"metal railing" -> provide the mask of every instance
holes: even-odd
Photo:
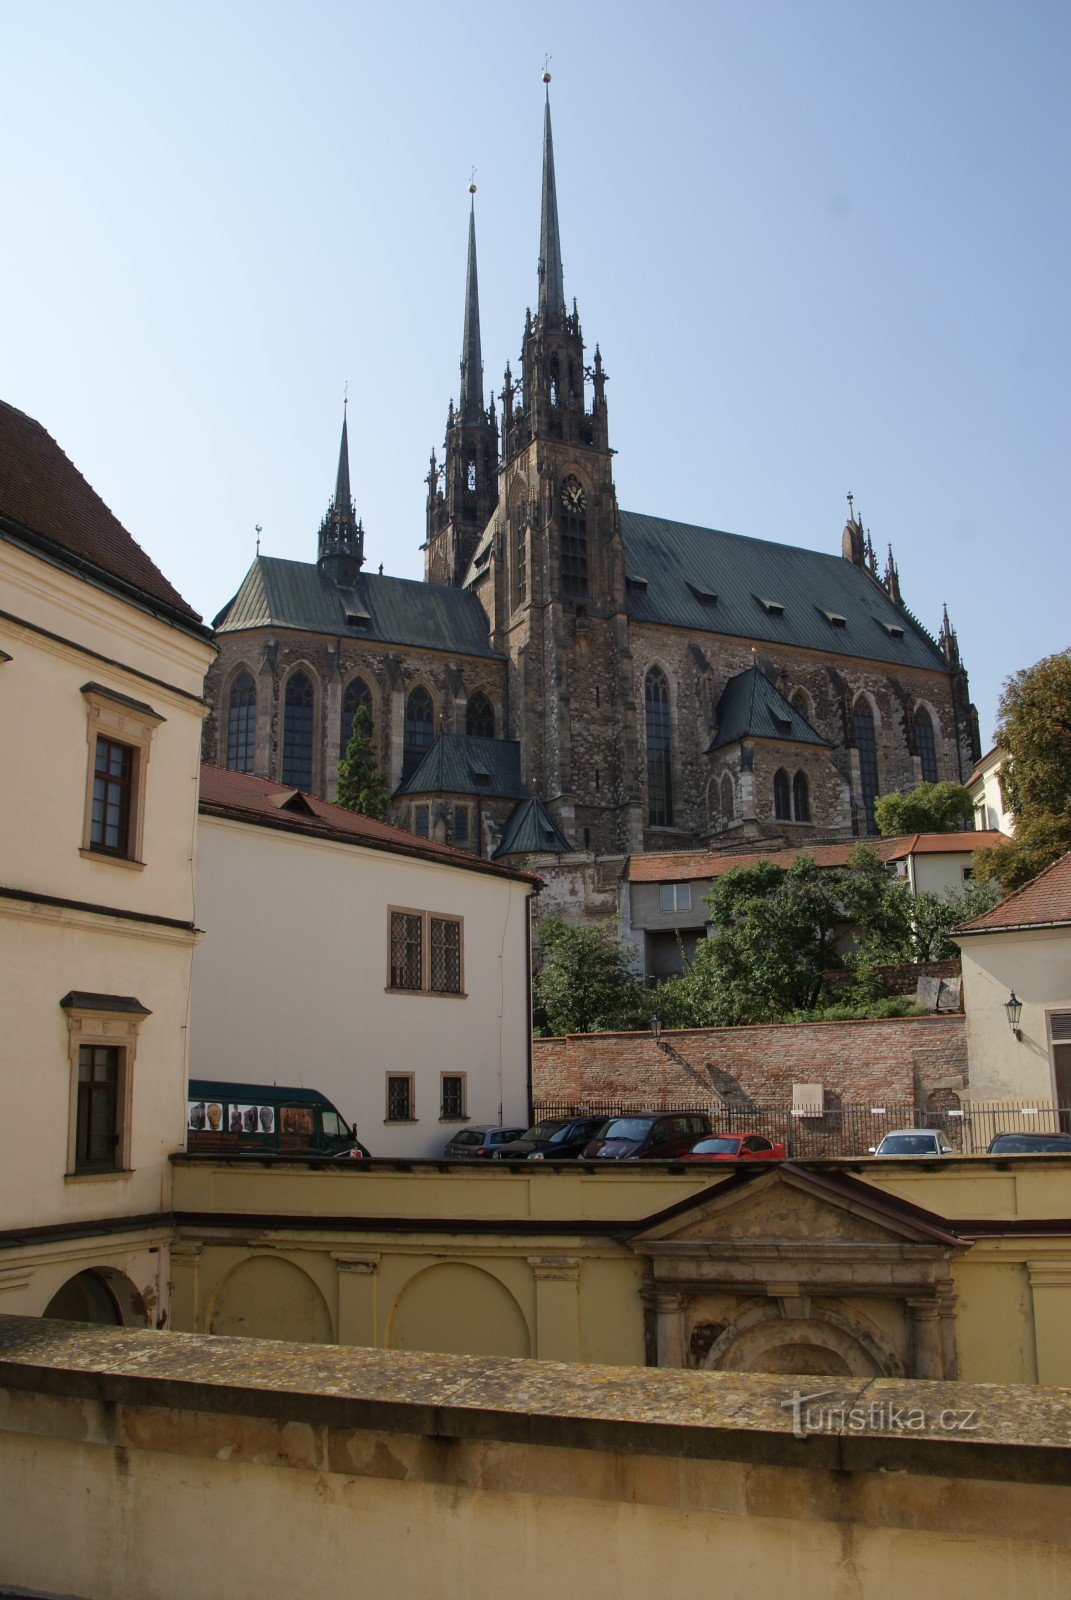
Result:
[[[983,1154],[994,1135],[1002,1132],[1071,1133],[1071,1108],[1058,1108],[1041,1103],[969,1102],[926,1109],[909,1104],[863,1104],[825,1103],[822,1109],[787,1105],[706,1103],[640,1099],[627,1100],[536,1101],[534,1109],[536,1120],[552,1117],[634,1115],[640,1111],[671,1113],[701,1112],[709,1116],[714,1133],[751,1132],[784,1144],[789,1156],[797,1159],[867,1155],[888,1131],[913,1128],[942,1130],[957,1154]]]

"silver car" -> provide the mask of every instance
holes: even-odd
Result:
[[[919,1129],[892,1130],[884,1136],[877,1147],[871,1147],[869,1153],[881,1157],[940,1157],[954,1154],[953,1148],[941,1130]]]

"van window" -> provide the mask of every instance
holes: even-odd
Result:
[[[350,1129],[335,1110],[324,1107],[321,1112],[323,1134],[328,1137],[348,1137]]]

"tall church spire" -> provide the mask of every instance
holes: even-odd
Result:
[[[358,520],[350,489],[347,416],[348,403],[344,401],[344,413],[334,497],[321,524],[318,539],[318,566],[322,575],[338,585],[351,586],[357,581],[364,560],[363,547],[364,532],[362,523]]]
[[[480,325],[474,209],[475,183],[470,183],[470,210],[464,320],[463,346],[461,362],[460,413],[465,420],[472,420],[483,408],[483,372]]]
[[[547,86],[545,107],[539,275],[539,311],[559,318],[566,310],[558,217],[549,93],[550,73],[544,71],[544,82]]]

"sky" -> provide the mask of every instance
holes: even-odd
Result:
[[[210,619],[235,593],[260,541],[263,554],[310,560],[333,485],[347,384],[352,481],[371,568],[420,578],[427,462],[458,389],[470,176],[474,165],[485,388],[499,394],[507,358],[516,372],[525,308],[536,296],[544,57],[549,54],[565,287],[604,358],[617,491],[622,508],[838,553],[849,491],[882,559],[892,542],[906,606],[935,633],[947,601],[988,745],[1004,677],[1067,644],[1071,282],[1071,4],[1066,0],[733,0],[473,5],[329,0],[133,4],[95,0],[0,0],[5,96],[0,188],[0,396],[39,419],[184,596]]]

